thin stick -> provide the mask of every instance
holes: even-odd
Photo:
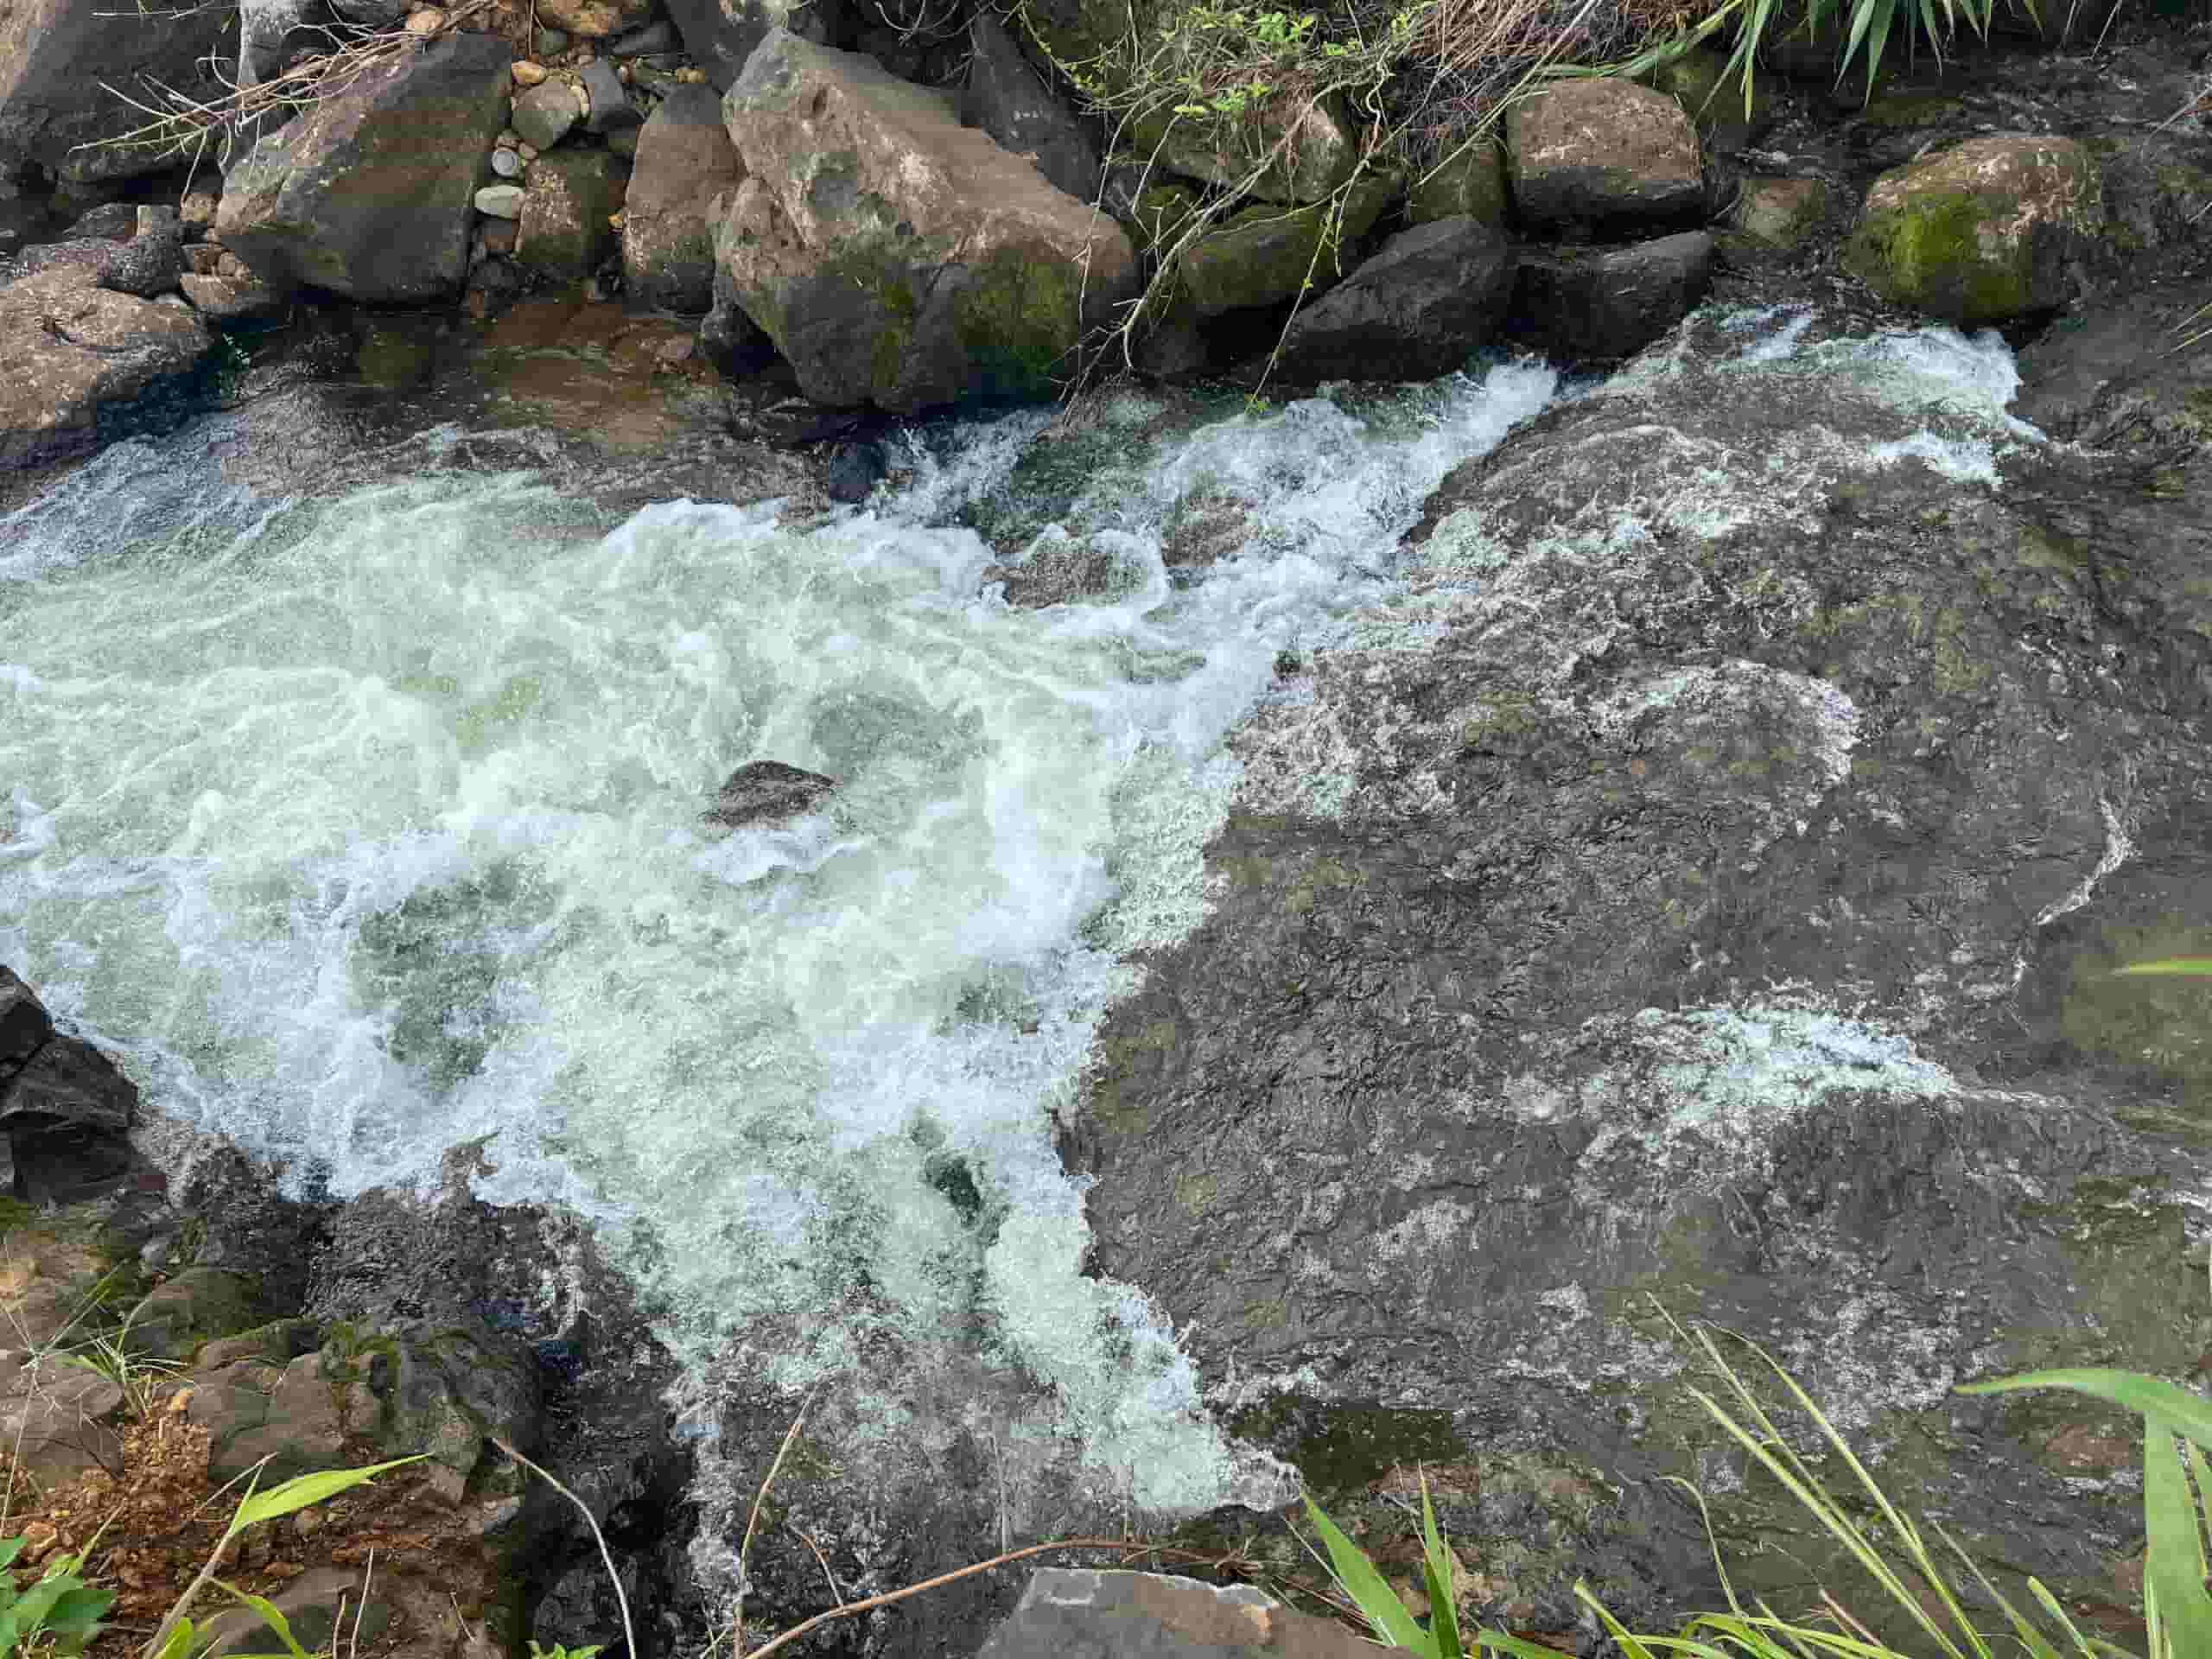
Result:
[[[352,1653],[354,1659],[358,1659],[360,1626],[372,1580],[375,1548],[372,1545],[367,1558],[360,1600],[357,1607],[352,1634]]]
[[[763,1503],[802,1427],[807,1411],[811,1408],[812,1393],[804,1398],[753,1499],[738,1557],[738,1586],[732,1643],[733,1659],[745,1659],[744,1603],[746,1586],[746,1565]]]
[[[622,1618],[626,1646],[629,1659],[639,1659],[626,1594],[601,1529],[588,1505],[578,1496],[550,1472],[524,1455],[507,1440],[495,1434],[486,1437],[505,1454],[537,1475],[571,1503],[582,1514],[601,1554],[602,1559],[617,1596]]]

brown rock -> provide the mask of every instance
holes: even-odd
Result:
[[[715,258],[713,205],[716,196],[736,188],[745,173],[721,119],[720,101],[708,87],[683,86],[663,101],[639,132],[635,165],[626,197],[622,245],[626,288],[641,303],[684,314],[704,314],[712,305]]]
[[[0,359],[9,368],[0,378],[0,468],[41,463],[92,446],[96,413],[103,406],[138,397],[164,378],[188,372],[213,345],[212,334],[191,311],[99,289],[94,270],[79,264],[45,270],[0,289]]]
[[[649,20],[653,13],[653,0],[537,0],[537,16],[540,25],[556,27],[583,39],[596,40],[616,35]]]
[[[617,237],[608,220],[621,207],[628,168],[605,150],[564,149],[544,155],[531,167],[524,199],[514,257],[518,264],[546,282],[563,283],[584,279],[614,250]]]
[[[1602,78],[1558,84],[1511,105],[1506,118],[1509,167],[1515,206],[1522,218],[1537,226],[1599,227],[1659,224],[1694,216],[1703,209],[1700,149],[1692,121],[1674,99],[1623,79]]]

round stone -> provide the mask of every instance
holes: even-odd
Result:
[[[518,85],[526,87],[540,85],[546,80],[549,72],[543,65],[528,60],[514,61],[511,68],[512,76]]]
[[[499,184],[480,188],[474,194],[474,204],[478,211],[489,217],[505,219],[519,219],[525,193],[521,186],[514,184]]]
[[[522,158],[513,149],[499,148],[494,149],[492,156],[492,168],[499,177],[511,180],[519,178],[524,171],[525,164]]]

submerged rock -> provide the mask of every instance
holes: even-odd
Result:
[[[1768,1344],[1876,1459],[1884,1483],[1990,1560],[2101,1600],[2139,1529],[2123,1482],[2089,1486],[2050,1448],[2102,1416],[2082,1402],[1957,1400],[1954,1382],[2101,1356],[2176,1375],[2195,1363],[2208,1325],[2191,1207],[2212,1166],[2204,990],[2151,995],[2107,970],[2133,956],[2202,951],[2212,897],[2212,607],[2199,577],[2212,548],[2211,490],[2145,493],[2126,468],[2045,442],[2000,416],[2003,359],[1947,336],[1859,338],[1804,312],[1793,320],[1707,317],[1591,395],[1557,406],[1447,479],[1416,531],[1410,584],[1233,739],[1243,779],[1205,857],[1211,913],[1106,1019],[1065,1154],[1090,1185],[1096,1270],[1154,1297],[1246,1430],[1353,1493],[1395,1459],[1459,1465],[1482,1499],[1448,1506],[1468,1558],[1503,1563],[1491,1593],[1571,1620],[1579,1574],[1634,1621],[1713,1594],[1702,1532],[1646,1482],[1701,1469],[1721,1523],[1787,1538],[1792,1581],[1830,1570],[1817,1527],[1760,1494],[1715,1485],[1712,1426],[1669,1382],[1685,1363],[1661,1314],[1708,1318]],[[1365,1410],[1376,1450],[1328,1464],[1329,1421]],[[1782,1557],[1731,1557],[1741,1593]]]
[[[2094,258],[2103,226],[2102,185],[2094,157],[2072,139],[2037,135],[1999,134],[1974,139],[1885,174],[1871,188],[1844,256],[1845,265],[1885,298],[1965,327],[2000,322],[2063,305],[2077,292],[2084,264]]]
[[[342,92],[319,101],[297,118],[243,151],[228,170],[217,221],[217,235],[267,285],[283,294],[311,285],[365,302],[420,302],[452,296],[466,279],[474,195],[507,111],[509,48],[495,36],[451,33],[401,58],[366,71]]]
[[[741,766],[726,780],[705,816],[711,821],[734,828],[793,817],[810,811],[837,786],[834,779],[777,761],[759,760]]]
[[[1038,397],[1071,369],[1077,344],[1136,289],[1135,258],[1126,237],[1109,218],[1052,188],[1033,167],[958,122],[944,102],[858,54],[833,51],[779,30],[760,48],[723,101],[724,121],[748,175],[732,194],[716,236],[717,261],[737,301],[792,365],[805,394],[821,403],[907,412],[971,396]]]

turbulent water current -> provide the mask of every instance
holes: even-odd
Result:
[[[848,1361],[874,1321],[923,1338],[981,1320],[996,1351],[1052,1387],[1099,1458],[1138,1471],[1134,1496],[1165,1506],[1212,1502],[1225,1466],[1171,1335],[1138,1294],[1082,1276],[1083,1195],[1054,1156],[1050,1114],[1070,1099],[1100,1011],[1131,983],[1133,952],[1179,937],[1205,914],[1200,855],[1236,779],[1224,734],[1282,687],[1281,654],[1324,645],[1401,582],[1400,538],[1442,474],[1560,395],[1550,369],[1511,362],[1352,409],[1319,399],[1178,426],[1128,395],[1065,436],[1040,411],[969,423],[911,442],[871,504],[795,529],[778,506],[667,501],[618,522],[524,472],[404,476],[333,499],[264,500],[227,485],[188,438],[120,444],[0,524],[0,954],[76,1029],[121,1054],[155,1106],[283,1160],[298,1186],[336,1193],[434,1181],[447,1148],[487,1137],[483,1197],[563,1203],[591,1217],[683,1339],[703,1346],[757,1319],[807,1315],[812,1348],[788,1358],[790,1380]],[[724,775],[757,758],[829,773],[839,787],[810,817],[726,834],[701,818]],[[1122,579],[1106,599],[1033,611],[1010,607],[986,567],[1074,539],[1109,557]],[[1169,568],[1179,513],[1212,501],[1239,526],[1202,571]],[[1758,332],[1750,352],[1789,353],[1785,326]]]

